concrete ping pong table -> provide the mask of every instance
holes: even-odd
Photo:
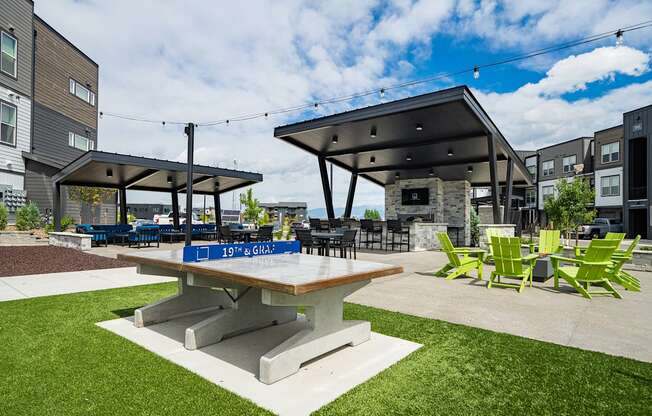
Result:
[[[297,372],[303,363],[346,345],[355,346],[370,339],[371,327],[368,321],[343,321],[343,299],[368,284],[372,279],[401,273],[403,269],[399,266],[331,257],[316,256],[299,253],[230,258],[197,262],[184,262],[183,250],[160,250],[130,254],[119,254],[117,258],[138,264],[138,274],[171,276],[179,279],[178,294],[135,310],[134,322],[136,328],[204,312],[208,317],[185,329],[185,347],[191,351],[220,341],[224,338],[275,324],[283,324],[297,319],[297,307],[304,306],[308,326],[260,357],[259,380],[266,384],[271,384]]]

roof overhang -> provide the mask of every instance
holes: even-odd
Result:
[[[62,168],[60,172],[53,177],[53,182],[68,186],[88,186],[108,188],[162,192],[171,192],[175,190],[185,194],[187,178],[187,164],[178,162],[97,151],[89,151]],[[263,174],[199,165],[193,165],[193,194],[210,195],[214,194],[216,190],[220,193],[227,192],[263,181]]]
[[[289,143],[382,186],[395,182],[397,172],[401,179],[436,177],[446,180],[467,180],[474,186],[484,186],[490,184],[488,140],[493,140],[495,147],[499,182],[505,182],[509,158],[514,161],[513,180],[515,185],[532,185],[532,179],[522,161],[466,86],[460,86],[448,89],[333,115],[279,127],[273,132],[276,137]],[[421,125],[423,129],[417,130],[416,125]],[[375,132],[375,137],[371,137],[372,128]],[[333,136],[337,136],[337,144],[333,140]]]

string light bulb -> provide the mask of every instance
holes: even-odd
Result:
[[[385,89],[383,88],[381,88],[379,92],[381,100],[383,97],[384,99],[385,93]]]
[[[339,139],[337,135],[333,135],[331,139],[331,140],[333,144],[337,144]]]
[[[372,138],[376,138],[377,136],[377,130],[376,126],[372,126],[370,132],[370,137]]]
[[[473,70],[473,78],[477,80],[478,78],[479,80],[480,73],[479,69],[476,65]]]
[[[624,34],[622,30],[620,28],[616,33],[616,46],[618,47],[623,45],[624,43]]]
[[[165,121],[162,121],[162,126],[165,127],[166,123]]]
[[[373,165],[374,165],[376,160],[375,156],[371,156],[370,159],[370,164]]]

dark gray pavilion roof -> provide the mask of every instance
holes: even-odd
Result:
[[[79,157],[63,168],[53,177],[53,181],[65,185],[92,186],[110,188],[120,188],[125,187],[126,189],[162,192],[170,192],[174,189],[181,193],[185,192],[187,174],[186,169],[187,164],[178,162],[113,153],[98,151],[89,151]],[[226,192],[263,181],[263,174],[199,165],[193,165],[193,194],[212,195],[218,183],[220,193]]]
[[[514,161],[514,185],[531,184],[531,179],[521,159],[513,149],[466,86],[459,86],[453,88],[278,127],[273,131],[276,137],[309,152],[382,186],[393,183],[397,172],[402,179],[436,176],[446,180],[467,180],[477,187],[490,183],[488,137],[494,140],[497,158],[497,172],[500,183],[505,181],[508,157]],[[370,137],[373,129],[376,137]],[[417,125],[423,126],[418,132]]]

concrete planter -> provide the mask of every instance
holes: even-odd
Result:
[[[515,233],[515,224],[478,224],[479,234],[479,246],[483,249],[487,250],[487,244],[488,240],[487,233],[487,229],[492,229],[497,231],[501,236],[508,237],[514,237]]]
[[[82,251],[87,251],[91,249],[91,241],[92,237],[91,235],[74,233],[66,232],[53,232],[49,234],[49,245],[68,248],[71,248]]]

